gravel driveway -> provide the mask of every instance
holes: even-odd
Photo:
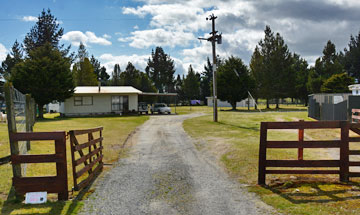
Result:
[[[134,142],[128,157],[120,160],[101,180],[96,186],[96,191],[85,202],[83,214],[202,214],[206,215],[215,214],[270,214],[274,211],[251,194],[247,193],[241,185],[230,179],[224,171],[216,165],[212,158],[196,149],[191,138],[186,134],[182,127],[182,122],[189,118],[199,116],[199,114],[188,115],[154,116],[140,127],[136,133],[129,141]]]

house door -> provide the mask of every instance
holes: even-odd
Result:
[[[128,100],[128,96],[112,96],[111,104],[111,108],[112,112],[128,112],[129,108]]]

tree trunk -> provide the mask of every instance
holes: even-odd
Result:
[[[276,109],[279,109],[279,98],[276,98]]]
[[[43,119],[44,118],[43,115],[44,114],[43,111],[43,106],[45,105],[38,104],[38,108],[39,114],[38,118]]]
[[[269,103],[269,99],[266,99],[266,108],[269,109],[270,109]]]
[[[255,104],[254,105],[256,111],[258,108],[257,106],[258,102],[258,98],[255,99]]]
[[[308,105],[308,99],[304,99],[305,106],[307,107]]]
[[[232,110],[236,110],[236,102],[231,102]]]

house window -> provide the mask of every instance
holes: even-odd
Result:
[[[112,96],[112,104],[111,102],[112,111],[126,111],[124,112],[128,111],[129,108],[128,103],[128,96]]]
[[[74,98],[74,106],[88,106],[93,105],[93,97],[91,96],[77,96],[75,97]]]

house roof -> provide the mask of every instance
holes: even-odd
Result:
[[[143,92],[131,86],[101,86],[99,92],[99,87],[97,86],[79,86],[75,88],[75,90],[74,94],[140,94]]]

